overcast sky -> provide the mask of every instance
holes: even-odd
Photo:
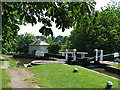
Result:
[[[27,24],[27,26],[20,25],[20,31],[18,32],[18,36],[20,34],[24,34],[25,32],[34,34],[36,36],[40,36],[43,34],[39,33],[39,29],[44,25],[40,23],[38,23],[32,27],[32,25],[31,24]],[[68,29],[66,29],[63,33],[61,29],[57,29],[55,26],[55,23],[52,24],[53,28],[52,26],[53,34],[55,36],[59,36],[60,35],[65,36],[69,36],[71,31],[74,30],[72,28]],[[98,3],[96,3],[95,9],[100,11],[101,7],[107,6],[108,2],[110,2],[110,0],[94,0]],[[114,1],[119,2],[120,0],[116,0]]]

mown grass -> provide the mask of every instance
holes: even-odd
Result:
[[[49,59],[51,59],[56,60],[60,58],[49,57]]]
[[[120,64],[113,64],[114,67],[120,68]]]
[[[8,89],[12,88],[7,84],[10,82],[10,77],[6,74],[5,69],[0,69],[0,78],[1,76],[0,81],[1,81],[0,84],[0,90],[4,88],[10,88]]]
[[[120,59],[118,58],[117,58],[113,61],[118,62],[120,63]]]
[[[0,66],[3,65],[3,61],[1,59],[0,62]]]
[[[17,66],[16,61],[10,58],[6,55],[4,55],[2,56],[6,59],[5,60],[10,62],[10,66],[7,68],[15,68]]]
[[[2,89],[2,69],[0,67],[0,90]],[[0,58],[0,66],[3,65],[3,62]]]
[[[0,90],[1,90],[2,86],[2,69],[0,67]],[[3,62],[0,58],[0,66],[4,65],[3,64]]]
[[[114,79],[111,78],[94,72],[87,70],[78,66],[71,66],[59,64],[42,64],[44,65],[40,65],[28,68],[31,70],[35,73],[35,77],[37,78],[33,79],[33,82],[43,88],[104,88],[106,87],[106,83],[109,81],[113,82],[113,84],[112,88],[118,88],[118,80]],[[78,72],[74,73],[73,72],[74,68],[78,68]]]
[[[0,69],[0,90],[2,90],[4,88],[10,88],[8,89],[12,88],[7,84],[10,82],[10,79],[8,75],[6,74],[5,69]],[[4,64],[3,61],[0,61],[0,66]]]

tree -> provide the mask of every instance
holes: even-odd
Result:
[[[66,41],[67,36],[62,36],[60,35],[56,37],[49,37],[48,36],[47,41],[50,45],[51,43],[61,41],[61,44],[64,45]]]
[[[53,38],[49,36],[47,39],[47,43],[50,44],[51,44],[55,41],[53,41],[54,36]]]
[[[95,46],[99,48],[104,50],[105,53],[110,53],[120,51],[120,43],[119,45],[120,41],[120,9],[118,8],[114,5],[110,6],[109,3],[105,10],[102,10],[101,14],[98,20],[99,20],[98,24],[97,24],[93,27],[94,33],[94,35],[92,31],[91,34],[92,34],[91,37],[96,37],[96,39],[93,39],[96,41]]]
[[[53,25],[50,23],[54,22],[56,23],[56,27],[60,29],[62,29],[62,31],[69,28],[73,26],[79,22],[80,22],[80,18],[86,13],[90,13],[89,14],[94,11],[94,8],[96,3],[94,2],[88,2],[90,3],[84,2],[49,2],[3,2],[2,5],[2,35],[3,48],[6,48],[4,44],[4,43],[8,42],[12,42],[17,34],[18,31],[20,30],[19,25],[26,25],[27,23],[31,23],[33,25],[37,23],[37,22],[41,22],[45,25],[39,30],[41,34],[47,35],[51,34],[53,36],[51,28],[49,28]]]
[[[48,47],[48,51],[49,53],[58,54],[59,51],[61,47],[60,44],[62,43],[59,41],[57,42],[51,43]]]
[[[103,8],[101,12],[97,12],[98,17],[94,19],[93,17],[88,17],[87,16],[88,16],[87,14],[86,17],[85,18],[83,16],[83,21],[79,22],[79,24],[74,27],[74,29],[71,33],[71,34],[68,39],[69,40],[67,40],[69,44],[69,48],[75,48],[79,51],[88,51],[90,56],[91,55],[94,56],[94,50],[95,48],[102,49],[104,50],[104,54],[111,53],[118,51],[119,53],[120,49],[120,43],[119,45],[120,41],[120,9],[118,8],[114,5],[110,6],[109,4],[104,11]],[[90,20],[90,22],[94,21],[92,20],[93,18],[95,23],[89,23]]]
[[[36,36],[37,40],[39,37],[41,41],[47,41],[47,37],[45,36]]]
[[[6,42],[6,43],[4,43],[4,47],[2,47],[2,52],[3,54],[6,54],[6,53],[12,53],[15,52],[15,40],[12,41],[11,42]],[[4,47],[5,47],[5,48]]]
[[[31,34],[27,33],[24,34],[18,35],[17,34],[16,41],[16,45],[15,49],[16,47],[16,52],[24,53],[28,53],[29,49],[29,44],[37,40],[35,36]]]
[[[62,36],[60,35],[56,37],[48,37],[47,39],[47,43],[50,44],[49,48],[48,48],[50,53],[55,53],[55,54],[59,52],[60,51],[64,51],[65,49],[64,45],[66,41],[67,37],[68,36]],[[53,51],[53,49],[54,49],[54,50]]]
[[[56,42],[60,40],[63,45],[64,45],[64,44],[66,41],[67,36],[63,36],[59,35],[59,36],[53,38],[53,41]]]

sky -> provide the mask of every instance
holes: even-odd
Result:
[[[18,35],[23,34],[26,32],[29,33],[34,34],[36,36],[40,36],[43,34],[39,33],[39,29],[44,25],[42,23],[38,23],[32,27],[32,25],[30,24],[25,25],[27,26],[20,25],[20,32],[19,30]],[[73,30],[73,28],[67,29],[66,29],[63,33],[61,29],[57,29],[55,26],[55,23],[52,23],[53,36],[55,36],[55,37],[60,35],[65,36],[69,36],[71,31]],[[107,6],[108,2],[110,2],[110,0],[95,0],[96,2],[96,4],[95,9],[100,11],[101,9],[101,7]],[[120,0],[116,0],[114,1],[119,2]],[[104,8],[103,7],[103,9],[104,9]]]

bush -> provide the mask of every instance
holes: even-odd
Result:
[[[61,46],[60,45],[58,42],[55,42],[51,44],[48,46],[48,52],[50,53],[57,54],[59,51]]]
[[[2,48],[2,53],[5,54],[9,52],[4,48]]]
[[[32,34],[27,33],[19,35],[16,37],[16,44],[15,49],[16,47],[16,52],[25,53],[26,55],[29,51],[29,44],[37,40],[35,36]]]
[[[117,59],[113,60],[120,63],[120,59],[119,58],[115,58]]]
[[[7,68],[15,68],[17,65],[16,61],[8,57],[6,56],[8,55],[4,55],[2,56],[6,59],[5,60],[10,62],[10,66]]]

